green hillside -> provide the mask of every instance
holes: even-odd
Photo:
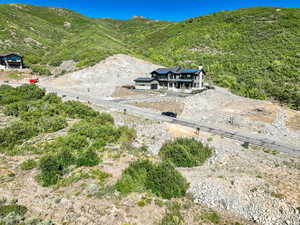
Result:
[[[25,56],[27,65],[35,68],[59,65],[63,60],[72,59],[78,62],[78,68],[94,64],[108,56],[117,53],[124,53],[144,58],[161,65],[169,66],[179,64],[185,66],[194,66],[203,65],[208,73],[210,80],[221,86],[230,88],[233,92],[243,96],[260,99],[274,99],[287,104],[294,109],[300,109],[300,9],[275,8],[271,7],[258,7],[229,11],[224,11],[176,23],[151,20],[144,18],[134,18],[126,21],[107,19],[91,19],[69,10],[47,7],[37,7],[18,4],[0,4],[0,52],[15,51],[19,52]]]

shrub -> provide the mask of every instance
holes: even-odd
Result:
[[[45,94],[45,90],[38,87],[37,85],[33,84],[25,84],[16,88],[17,95],[21,96],[23,100],[34,100],[41,99]]]
[[[56,184],[61,176],[63,175],[63,167],[59,162],[58,157],[52,155],[48,155],[43,157],[40,159],[40,164],[39,168],[41,169],[41,174],[37,177],[40,182],[41,182],[43,186],[48,186]]]
[[[126,195],[127,194],[131,192],[142,192],[147,190],[146,186],[145,186],[147,179],[148,174],[151,169],[153,169],[153,167],[152,163],[148,160],[141,160],[143,161],[138,160],[140,161],[135,161],[130,163],[129,167],[125,169],[121,178],[117,182],[115,186],[117,190]]]
[[[117,182],[115,186],[117,190],[123,194],[127,194],[131,192],[140,192],[144,191],[149,190],[158,196],[169,199],[173,197],[180,197],[185,195],[188,185],[185,179],[175,168],[170,162],[166,162],[155,164],[152,163],[148,160],[141,161],[136,161],[131,163],[128,168],[124,170],[122,177]]]
[[[166,210],[165,216],[163,218],[159,225],[182,225],[184,221],[184,219],[182,215],[181,214],[180,209],[180,205],[177,203],[171,203]]]
[[[13,213],[13,212],[17,214],[17,215],[24,216],[27,211],[27,208],[25,206],[14,204],[10,205],[0,205],[0,218],[2,217],[6,217],[8,214]]]
[[[151,170],[150,170],[148,174],[148,178],[145,186],[158,196],[168,199],[170,199],[173,197],[180,197],[184,196],[188,187],[188,184],[184,177],[180,174],[170,162],[166,161],[154,166],[155,167]]]
[[[95,117],[87,118],[88,123],[89,122],[94,126],[99,125],[103,125],[107,123],[114,125],[114,120],[112,116],[110,114],[106,113],[100,113]]]
[[[219,224],[221,219],[220,215],[217,212],[213,211],[210,211],[206,212],[201,215],[201,219],[207,222],[210,222],[214,224]]]
[[[80,121],[73,125],[74,126],[70,129],[70,133],[71,133],[87,137],[93,140],[102,140],[106,142],[107,143],[113,143],[117,141],[119,139],[120,135],[117,128],[116,128],[112,125],[108,123],[102,125],[98,125],[92,124],[87,121],[83,120],[84,121]]]
[[[44,75],[51,75],[51,73],[49,69],[44,66],[38,65],[33,65],[31,66],[32,72],[33,74]]]
[[[25,84],[16,88],[10,87],[6,87],[9,85],[2,85],[0,88],[0,104],[4,105],[9,104],[14,102],[30,100],[36,100],[42,98],[45,94],[45,90],[40,88],[34,84]]]
[[[120,142],[130,142],[135,141],[133,140],[137,137],[136,130],[133,128],[129,128],[126,126],[121,126],[120,128],[119,126],[120,138]]]
[[[42,100],[47,102],[51,104],[57,104],[62,103],[61,97],[57,96],[57,94],[55,93],[49,93],[45,95],[42,99]]]
[[[28,160],[27,160],[21,163],[20,168],[23,170],[30,170],[36,167],[37,167],[38,164],[37,163],[35,160],[30,159]]]
[[[204,145],[200,142],[193,139],[183,138],[179,138],[175,140],[170,142],[165,143],[160,150],[160,155],[163,160],[169,160],[177,166],[184,167],[192,167],[201,165],[206,159],[210,157],[212,153],[212,149],[207,146]]]
[[[77,159],[76,165],[79,167],[82,166],[94,166],[99,164],[100,160],[97,154],[94,150],[90,149],[88,149],[80,153]]]
[[[81,118],[94,117],[98,115],[98,113],[91,108],[92,107],[87,106],[80,102],[76,101],[68,101],[61,104],[62,109],[69,117],[74,118]]]
[[[22,122],[17,122],[13,123],[8,127],[0,129],[0,147],[5,148],[11,148],[16,145],[21,143],[25,140],[27,140],[33,137],[38,135],[39,131],[37,127],[32,123],[28,122],[24,122],[20,121]]]
[[[67,123],[66,118],[62,117],[43,117],[34,123],[39,127],[40,132],[46,133],[53,132],[60,130],[66,127],[67,125]]]
[[[14,102],[6,106],[4,110],[4,114],[8,116],[14,116],[18,117],[22,112],[27,112],[29,109],[29,104],[26,102]]]

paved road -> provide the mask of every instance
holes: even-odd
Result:
[[[124,111],[125,108],[127,113],[132,114],[138,115],[147,118],[157,120],[180,125],[197,129],[207,132],[243,142],[247,141],[252,144],[273,149],[290,155],[296,156],[300,156],[300,147],[286,144],[271,140],[261,135],[247,134],[240,132],[225,130],[215,127],[210,124],[208,124],[187,120],[179,119],[175,119],[163,116],[157,113],[154,113],[147,110],[130,105],[126,105],[121,103],[108,100],[104,100],[104,99],[86,96],[74,93],[67,92],[57,89],[50,88],[48,87],[44,87],[50,92],[55,92],[59,95],[64,95],[75,98],[79,97],[79,100],[88,101],[95,104],[120,111]]]
[[[300,157],[300,146],[287,145],[286,143],[280,143],[280,141],[274,141],[267,138],[261,135],[257,135],[221,129],[212,125],[188,120],[179,119],[175,119],[168,117],[163,116],[157,113],[154,113],[145,109],[139,108],[135,106],[130,105],[126,105],[119,102],[115,102],[111,100],[105,100],[101,98],[97,98],[64,91],[61,90],[43,86],[48,92],[54,92],[61,96],[65,95],[65,96],[85,101],[89,101],[95,104],[122,112],[125,108],[128,114],[132,114],[142,116],[142,117],[157,120],[180,125],[197,129],[201,131],[207,132],[243,142],[247,141],[252,144],[273,149],[287,154],[295,156]],[[10,85],[14,86],[18,86],[21,84],[14,84],[10,83]]]

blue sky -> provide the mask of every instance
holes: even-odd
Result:
[[[128,0],[53,0],[20,0],[6,1],[0,0],[0,3],[21,3],[37,5],[64,7],[79,12],[87,16],[99,18],[102,17],[107,17],[119,19],[127,19],[136,16],[143,16],[155,19],[174,21],[179,21],[185,19],[223,10],[227,10],[257,6],[270,6],[281,7],[300,8],[300,0],[204,0]]]

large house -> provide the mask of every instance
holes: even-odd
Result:
[[[0,52],[0,69],[23,69],[23,57],[15,53],[11,53],[1,54]]]
[[[145,78],[147,77],[141,77],[134,80],[136,89],[159,89],[163,88],[167,89],[171,89],[175,91],[185,91],[198,90],[203,88],[203,77],[205,74],[203,67],[199,67],[199,69],[183,69],[178,66],[177,67],[165,68],[160,68],[152,72],[151,73],[151,77]]]

